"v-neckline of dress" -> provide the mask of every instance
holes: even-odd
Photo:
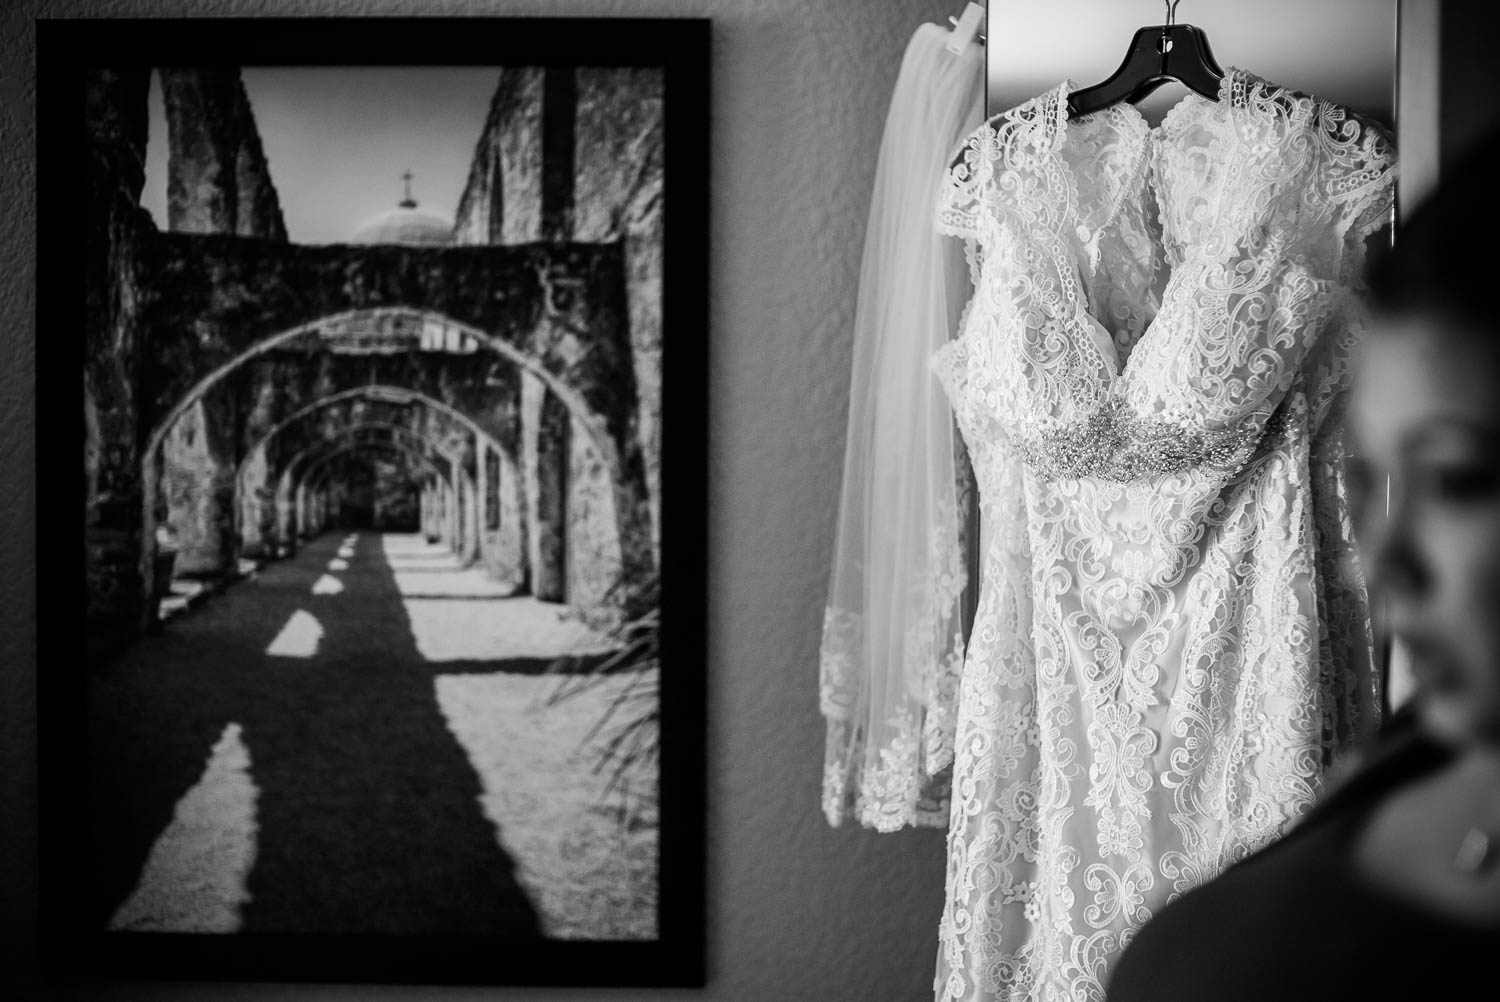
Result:
[[[1121,359],[1112,334],[1101,319],[1091,312],[1085,279],[1092,279],[1098,270],[1097,243],[1118,220],[1130,185],[1134,184],[1137,172],[1149,171],[1155,145],[1187,112],[1220,105],[1229,108],[1232,127],[1234,86],[1241,79],[1258,79],[1242,70],[1229,65],[1220,81],[1216,100],[1191,90],[1173,103],[1157,124],[1152,126],[1140,109],[1126,101],[1070,121],[1067,110],[1068,97],[1077,87],[1071,77],[1016,109],[1052,99],[1056,116],[1047,150],[1066,179],[1069,216],[1062,221],[1077,239],[1081,256],[1074,255],[1075,287],[1071,307],[1105,337],[1112,349],[1106,353],[1095,339],[1088,339],[1109,377],[1104,388],[1107,394],[1119,392],[1127,383],[1126,376],[1131,370],[1131,358]],[[1070,128],[1079,129],[1104,123],[1113,109],[1129,124],[1133,152],[1121,171],[1119,187],[1102,219],[1092,226],[1086,226],[1081,209],[1077,173],[1061,152],[1068,140]],[[1153,186],[1148,194],[1156,203],[1162,228],[1154,237],[1160,250],[1166,251],[1166,215],[1159,188]],[[1157,314],[1153,314],[1132,346],[1132,357],[1156,329]],[[1168,251],[1166,289],[1182,266],[1172,262]]]
[[[1070,130],[1105,121],[1112,110],[1131,123],[1131,138],[1137,146],[1130,169],[1137,169],[1141,159],[1150,155],[1151,144],[1170,132],[1172,126],[1190,110],[1221,106],[1232,109],[1236,79],[1249,77],[1244,71],[1231,66],[1227,68],[1221,80],[1216,98],[1210,98],[1193,91],[1188,92],[1171,105],[1158,124],[1152,125],[1136,105],[1124,101],[1070,121],[1067,112],[1067,99],[1078,87],[1070,77],[1047,93],[1056,95],[1058,113],[1050,151],[1059,156],[1060,165],[1068,179],[1069,190],[1076,195],[1079,189],[1075,172],[1059,152],[1067,142]],[[1117,198],[1106,217],[1090,231],[1090,239],[1095,239],[1114,223],[1120,210],[1122,199]],[[1076,197],[1071,207],[1075,217],[1079,214]],[[1081,220],[1074,218],[1074,225],[1081,225]]]
[[[1046,478],[1095,476],[1127,484],[1190,470],[1216,480],[1235,474],[1259,447],[1294,383],[1303,378],[1342,386],[1352,334],[1330,343],[1318,323],[1357,325],[1362,240],[1384,216],[1373,210],[1387,198],[1397,170],[1383,128],[1332,102],[1233,68],[1220,83],[1221,102],[1188,95],[1154,127],[1137,111],[1107,109],[1108,121],[1064,120],[1065,83],[989,119],[967,138],[938,198],[936,228],[964,239],[975,291],[955,337],[935,352],[930,364],[952,399],[968,442],[1007,439],[1015,455]],[[1333,389],[1309,403],[1313,424],[1322,429],[1336,404]],[[1117,197],[1126,207],[1104,229],[1077,235],[1078,222],[1098,223]],[[1102,231],[1098,271],[1091,269],[1085,242]],[[1150,187],[1123,173],[1130,163],[1151,167]],[[1152,132],[1151,157],[1135,155]],[[1085,183],[1081,194],[1068,187],[1075,172]],[[1161,226],[1146,194],[1157,192]]]

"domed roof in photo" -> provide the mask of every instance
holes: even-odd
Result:
[[[417,246],[450,246],[453,242],[453,222],[442,217],[419,209],[410,189],[411,173],[407,172],[404,176],[407,183],[405,196],[396,207],[377,214],[360,225],[349,239],[351,244],[397,244]]]
[[[404,201],[397,207],[380,213],[361,224],[350,238],[350,242],[357,244],[398,244],[422,246],[447,246],[453,243],[453,224],[439,216],[417,209],[415,202]]]

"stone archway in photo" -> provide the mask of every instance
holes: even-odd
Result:
[[[274,424],[250,444],[235,473],[236,525],[246,555],[261,556],[297,542],[280,534],[277,494],[279,456],[295,451],[299,444],[351,424],[383,419],[404,425],[460,453],[475,487],[475,554],[490,576],[522,592],[531,588],[531,567],[540,561],[527,545],[535,512],[542,507],[540,499],[533,496],[541,484],[523,481],[520,465],[528,430],[516,427],[517,400],[501,401],[501,420],[461,409],[420,390],[385,382],[363,384],[329,393],[299,408]],[[424,523],[427,507],[437,501],[423,490]],[[603,573],[618,574],[618,567]]]
[[[609,482],[622,583],[647,580],[654,567],[646,492],[634,430],[627,341],[618,330],[586,338],[599,324],[598,314],[617,316],[608,309],[588,307],[590,282],[561,279],[538,248],[475,248],[475,254],[520,250],[525,275],[517,280],[524,293],[527,276],[539,276],[530,327],[518,329],[516,317],[530,315],[495,291],[470,313],[486,316],[510,337],[491,334],[436,310],[406,306],[343,310],[256,339],[225,361],[216,361],[234,344],[201,338],[205,328],[236,326],[224,318],[236,315],[235,296],[224,294],[222,273],[214,280],[222,315],[218,320],[196,316],[191,323],[196,339],[168,336],[172,324],[158,321],[159,343],[160,371],[173,373],[168,385],[185,386],[195,373],[203,372],[170,409],[164,403],[170,391],[157,393],[156,412],[163,412],[147,440],[142,463],[144,538],[152,538],[157,505],[154,494],[162,441],[174,422],[251,366],[275,367],[275,360],[298,356],[302,374],[316,376],[311,392],[378,379],[434,398],[441,393],[456,404],[474,406],[451,373],[484,357],[497,357],[543,391],[542,405],[556,400],[564,436],[568,425],[582,429],[597,451]],[[564,600],[563,575],[546,560],[548,531],[560,540],[562,529],[539,518],[530,556],[533,587],[542,598]],[[534,427],[553,427],[552,437],[535,444],[531,460],[552,458],[554,468],[565,461],[566,439],[556,446],[558,421],[544,409]],[[592,260],[584,272],[602,282],[610,267]],[[545,516],[547,491],[540,491],[532,512]],[[172,351],[171,344],[194,343],[191,358]],[[412,249],[379,247],[361,252],[412,254]],[[618,292],[605,284],[595,297],[606,301]],[[430,253],[467,255],[469,250],[444,250]],[[497,452],[515,462],[516,448]],[[261,380],[256,390],[277,392]],[[231,496],[238,483],[232,476],[228,481]]]

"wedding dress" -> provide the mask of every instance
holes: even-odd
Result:
[[[939,229],[965,238],[976,289],[958,338],[937,350],[932,364],[948,392],[977,477],[981,523],[980,598],[959,684],[946,893],[935,988],[940,999],[1100,1000],[1110,962],[1156,908],[1273,840],[1309,806],[1334,758],[1378,722],[1364,584],[1350,544],[1339,427],[1359,323],[1363,245],[1390,217],[1396,164],[1387,134],[1347,110],[1230,68],[1217,101],[1190,93],[1154,128],[1128,103],[1069,122],[1069,82],[979,126],[964,143],[939,203]]]

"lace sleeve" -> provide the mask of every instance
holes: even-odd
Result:
[[[993,176],[993,164],[988,152],[993,143],[993,131],[989,123],[983,123],[966,137],[950,157],[940,190],[935,223],[939,232],[978,242],[981,238],[981,215],[984,199],[982,194]]]
[[[1326,274],[1337,291],[1338,303],[1306,368],[1312,408],[1312,428],[1319,448],[1336,440],[1342,421],[1345,395],[1352,381],[1352,360],[1366,323],[1365,286],[1366,259],[1372,236],[1391,225],[1398,168],[1393,142],[1384,127],[1324,102],[1316,117],[1316,131],[1322,155],[1316,194],[1329,220]]]
[[[984,199],[983,194],[993,174],[992,160],[987,151],[993,146],[993,135],[989,123],[982,123],[969,134],[947,160],[948,165],[940,187],[935,216],[935,226],[937,233],[962,238],[971,283],[977,286],[980,280],[988,227],[983,226]]]
[[[1361,288],[1368,238],[1391,223],[1398,170],[1394,145],[1385,128],[1326,104],[1320,123],[1328,159],[1326,195],[1334,210],[1333,223],[1340,246],[1337,279],[1346,286]]]
[[[981,264],[985,254],[993,251],[1008,214],[1005,207],[1014,208],[1018,198],[1030,203],[1045,202],[1049,196],[1045,189],[1061,179],[1057,177],[1042,179],[1036,175],[1047,170],[1053,158],[1047,152],[1065,131],[1067,118],[1066,95],[1072,81],[979,124],[951,151],[936,207],[936,230],[941,233],[963,238],[971,251],[971,265]],[[1012,191],[1012,182],[1021,177],[1032,177],[1043,186]],[[1051,226],[1057,220],[1009,221],[1025,230],[1032,221]]]

